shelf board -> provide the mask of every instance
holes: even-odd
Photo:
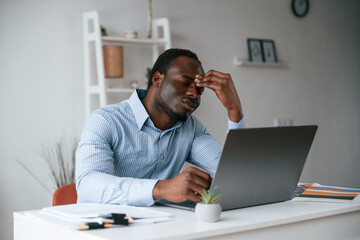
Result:
[[[109,93],[132,93],[134,90],[135,89],[127,88],[108,88],[107,91]]]
[[[279,62],[270,63],[264,62],[253,62],[246,60],[239,59],[235,57],[234,60],[234,64],[235,66],[252,67],[284,67],[285,65],[283,63]]]
[[[114,44],[119,43],[117,44],[125,43],[140,44],[159,45],[163,45],[167,44],[167,41],[163,39],[143,39],[133,38],[117,37],[103,36],[102,39],[104,43],[110,43]]]

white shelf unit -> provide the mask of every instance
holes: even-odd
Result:
[[[273,68],[280,67],[284,67],[285,65],[283,63],[279,62],[270,63],[268,62],[254,62],[238,58],[239,57],[234,57],[234,64],[235,66],[250,67],[275,67]]]
[[[108,93],[131,93],[134,89],[126,88],[109,88],[106,83],[104,67],[103,54],[102,45],[116,45],[120,46],[123,44],[138,44],[152,47],[152,57],[153,63],[155,62],[160,53],[160,48],[167,49],[171,48],[170,29],[168,19],[162,18],[153,20],[152,26],[153,38],[149,39],[135,39],[113,36],[101,36],[99,17],[98,13],[94,11],[83,13],[84,54],[85,99],[85,112],[87,117],[94,109],[91,102],[91,96],[94,95],[98,97],[99,101],[99,107],[102,107],[108,104]],[[93,58],[91,55],[91,51],[92,45],[95,50]],[[92,69],[92,66],[95,66],[96,70]],[[158,29],[162,27],[162,31]],[[160,36],[161,31],[163,36]]]

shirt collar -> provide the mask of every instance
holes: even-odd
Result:
[[[147,120],[148,118],[154,128],[155,127],[151,121],[147,112],[142,102],[142,99],[146,96],[147,92],[147,90],[141,89],[136,89],[132,94],[129,99],[128,101],[133,112],[138,126],[138,128],[140,131]],[[165,130],[168,131],[181,127],[185,123],[177,121],[176,121],[174,125],[174,126],[169,129]]]
[[[129,101],[130,106],[134,114],[139,130],[141,129],[145,122],[149,117],[149,116],[144,106],[141,101],[146,95],[148,90],[138,89],[133,92],[128,101]]]

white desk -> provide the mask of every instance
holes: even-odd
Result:
[[[215,223],[205,223],[196,221],[194,213],[192,212],[165,207],[155,207],[159,210],[172,213],[174,217],[174,221],[144,225],[135,225],[124,227],[124,226],[113,228],[85,231],[77,231],[64,228],[36,219],[22,212],[14,212],[14,240],[27,239],[112,239],[216,239],[250,239],[338,239],[360,239],[360,204],[354,205],[331,204],[325,203],[293,202],[282,202],[273,204],[222,212],[220,221]]]

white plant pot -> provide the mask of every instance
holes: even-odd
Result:
[[[222,209],[219,203],[215,204],[204,204],[198,203],[195,208],[195,214],[197,219],[201,221],[208,222],[217,222],[220,217]]]

